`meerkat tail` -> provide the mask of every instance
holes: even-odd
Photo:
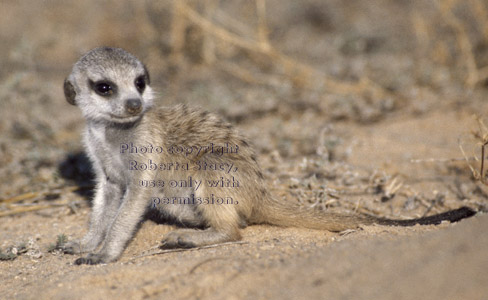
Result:
[[[468,218],[476,214],[477,212],[468,207],[463,206],[461,208],[430,216],[415,219],[405,220],[396,220],[381,218],[377,218],[375,223],[380,225],[401,226],[413,226],[418,224],[421,225],[437,225],[444,221],[448,221],[452,223],[457,222],[463,219]]]
[[[300,227],[314,229],[333,231],[336,232],[356,228],[361,225],[371,224],[375,223],[376,218],[364,215],[351,215],[332,212],[327,212],[315,210],[310,208],[300,207],[278,201],[273,199],[266,204],[261,210],[260,223],[264,223],[287,227]]]
[[[346,214],[320,211],[308,208],[293,207],[277,201],[271,201],[267,209],[262,210],[265,214],[263,223],[287,227],[300,227],[332,231],[340,231],[357,228],[361,225],[370,225],[374,224],[392,226],[434,225],[440,224],[443,221],[455,222],[472,216],[477,213],[469,207],[462,207],[458,209],[435,215],[426,217],[406,220],[395,220],[366,215],[356,214]]]

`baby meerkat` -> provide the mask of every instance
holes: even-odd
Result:
[[[153,107],[153,94],[147,69],[136,57],[120,48],[98,47],[82,56],[64,82],[64,93],[68,103],[79,106],[86,121],[84,144],[95,171],[97,181],[88,233],[79,241],[71,242],[64,247],[65,253],[89,253],[75,261],[76,264],[94,264],[111,262],[117,260],[149,211],[155,212],[159,217],[187,228],[173,230],[163,238],[163,246],[168,247],[196,247],[241,239],[239,229],[249,224],[265,223],[283,226],[295,226],[333,231],[340,231],[364,224],[404,225],[425,224],[436,224],[444,220],[456,221],[475,213],[466,207],[431,217],[402,221],[390,220],[361,215],[348,215],[297,208],[277,200],[270,195],[252,149],[246,141],[227,123],[210,113],[181,105],[174,107]]]

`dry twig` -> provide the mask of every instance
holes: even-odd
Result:
[[[471,165],[469,161],[472,160],[466,154],[460,142],[459,143],[459,147],[470,169],[475,180],[477,180],[486,185],[488,185],[488,181],[485,178],[484,164],[485,158],[485,148],[488,144],[488,127],[484,123],[479,116],[475,116],[479,127],[479,131],[473,133],[475,137],[480,141],[481,153],[481,157],[480,159],[481,163],[479,172],[475,170],[475,168]],[[472,157],[477,161],[479,160],[476,156]]]
[[[32,203],[24,204],[19,204],[15,205],[14,203],[16,203],[27,200],[35,201],[52,195],[56,195],[73,192],[81,188],[78,186],[67,186],[69,187],[64,187],[52,189],[40,192],[30,192],[12,197],[6,199],[0,200],[0,204],[5,204],[8,210],[0,212],[0,217],[19,214],[21,213],[35,211],[56,207],[70,205],[68,201],[59,202],[55,203],[41,204]]]

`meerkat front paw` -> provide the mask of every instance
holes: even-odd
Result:
[[[100,253],[94,253],[90,254],[85,257],[81,257],[77,259],[73,262],[77,265],[88,264],[86,265],[91,265],[107,263],[112,261],[108,256]]]
[[[95,242],[94,244],[91,240],[87,243],[83,241],[85,240],[76,240],[68,242],[66,244],[59,248],[62,249],[65,254],[78,254],[91,252],[95,250],[97,247]]]

